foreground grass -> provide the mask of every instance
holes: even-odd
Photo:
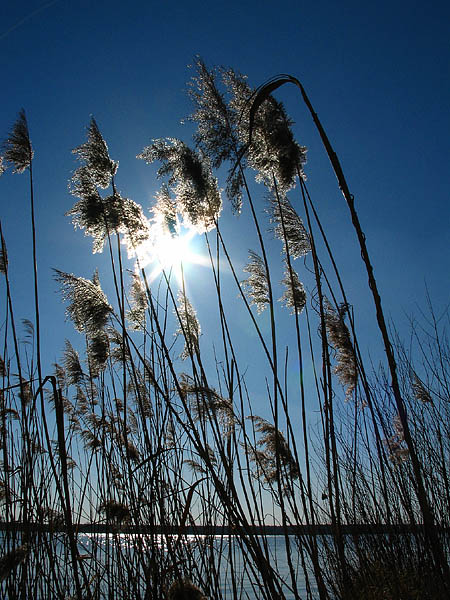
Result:
[[[4,236],[0,261],[5,294],[1,411],[2,471],[0,481],[1,516],[5,522],[20,521],[21,529],[5,531],[0,573],[5,598],[240,598],[250,590],[253,598],[299,598],[299,571],[309,598],[444,598],[450,591],[447,536],[450,495],[448,472],[449,442],[449,350],[444,318],[431,313],[425,330],[412,329],[413,344],[406,348],[396,334],[388,331],[362,228],[341,166],[301,84],[293,77],[276,78],[253,93],[245,78],[231,70],[209,69],[198,59],[190,90],[197,127],[194,150],[178,139],[156,140],[138,156],[148,163],[159,163],[158,176],[165,179],[149,220],[140,206],[116,190],[117,166],[94,119],[88,124],[87,141],[74,150],[80,164],[69,183],[76,201],[69,213],[75,225],[93,238],[93,250],[108,252],[115,297],[106,298],[97,272],[89,279],[61,271],[54,271],[69,317],[86,342],[83,350],[67,342],[61,361],[50,375],[42,363],[37,268],[32,148],[25,113],[21,113],[4,145],[4,164],[29,175],[33,249],[35,318],[26,324],[33,343],[32,357],[24,352],[19,340]],[[295,83],[314,121],[345,199],[367,273],[384,352],[376,372],[360,352],[355,316],[358,308],[352,304],[304,176],[306,149],[294,140],[285,108],[270,94],[284,83]],[[202,331],[197,311],[188,297],[189,279],[164,263],[157,279],[142,265],[149,247],[156,251],[179,235],[181,225],[202,235],[211,270],[210,311],[218,316],[214,332]],[[213,170],[227,163],[226,192],[236,212],[245,204],[254,230],[245,234],[256,244],[243,271],[221,228],[222,197]],[[238,309],[252,331],[252,353],[260,357],[266,413],[255,415],[256,402],[235,322]],[[234,543],[226,532],[212,543],[185,544],[182,536],[193,524],[231,529]],[[279,526],[288,575],[279,572],[263,528],[273,524]],[[142,526],[178,531],[180,535],[135,537],[124,547],[121,531]],[[248,168],[254,169],[267,197],[268,224],[255,206],[261,201],[247,178]],[[80,523],[107,525],[108,538],[95,534],[83,548]],[[347,525],[381,527],[386,535],[345,535]],[[326,523],[331,535],[291,535],[293,525],[315,529]],[[282,261],[271,252],[268,234],[281,241]],[[136,262],[133,273],[125,269],[124,243]],[[405,537],[393,533],[402,525],[411,532]],[[35,528],[37,523],[53,530],[52,536]],[[259,314],[269,314],[265,326]]]

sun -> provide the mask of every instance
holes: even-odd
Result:
[[[144,268],[150,265],[153,267],[149,276],[151,282],[162,273],[169,277],[175,276],[180,285],[182,281],[183,274],[190,265],[200,265],[207,266],[209,263],[207,257],[194,250],[193,245],[194,238],[198,235],[195,229],[181,227],[176,234],[161,230],[151,236],[142,244],[136,250],[140,268]]]

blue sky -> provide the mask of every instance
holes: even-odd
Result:
[[[74,231],[65,213],[75,203],[66,186],[75,164],[71,149],[83,142],[90,116],[94,115],[108,143],[111,156],[120,162],[117,180],[121,191],[147,209],[158,186],[154,170],[134,157],[154,138],[169,136],[190,140],[192,128],[179,122],[192,110],[184,90],[191,75],[188,65],[197,53],[210,65],[230,66],[246,74],[254,87],[277,73],[290,73],[302,81],[339,156],[361,218],[388,317],[406,333],[407,316],[425,305],[425,283],[439,313],[449,302],[449,195],[450,71],[448,31],[450,8],[447,2],[351,2],[231,1],[226,3],[184,2],[58,1],[3,3],[0,14],[0,62],[2,86],[0,136],[4,138],[22,106],[26,109],[35,155],[34,167],[44,348],[50,362],[60,357],[65,337],[77,335],[61,325],[64,313],[51,272],[52,267],[87,277],[106,264],[105,257],[91,254],[91,240]],[[373,312],[348,213],[314,129],[294,87],[283,86],[277,93],[295,122],[297,140],[308,147],[307,174],[311,190],[342,267],[351,299],[358,308],[358,322],[366,337],[362,345],[372,352],[377,346],[377,334],[372,322]],[[0,180],[0,215],[8,248],[18,318],[32,318],[31,241],[26,177],[6,173]],[[235,243],[246,247],[245,214],[238,221],[225,212],[226,225]],[[201,275],[192,290],[193,304],[199,307],[199,317],[206,308]]]

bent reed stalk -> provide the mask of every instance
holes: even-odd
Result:
[[[90,279],[55,269],[68,317],[82,337],[67,343],[60,364],[48,365],[42,359],[37,277],[35,213],[40,207],[31,187],[35,297],[34,323],[25,322],[25,332],[33,341],[31,356],[21,342],[15,315],[6,244],[1,228],[0,268],[5,294],[2,347],[0,511],[3,529],[0,581],[2,597],[120,599],[230,598],[347,599],[442,598],[448,594],[448,517],[450,513],[449,436],[450,351],[443,321],[433,315],[427,331],[412,323],[415,348],[406,348],[397,334],[388,331],[362,228],[340,164],[299,80],[283,75],[253,91],[244,77],[231,69],[209,68],[197,57],[190,86],[195,149],[178,139],[155,140],[138,155],[149,164],[158,163],[157,177],[164,180],[148,218],[139,204],[118,193],[118,168],[94,118],[87,127],[87,141],[73,150],[79,162],[69,184],[76,201],[69,213],[75,226],[93,238],[93,252],[108,250],[115,298],[106,298],[98,271]],[[351,303],[333,250],[305,176],[306,148],[295,141],[288,115],[271,93],[288,81],[297,85],[322,139],[346,201],[367,272],[386,359],[376,371],[362,354],[357,324],[358,307]],[[158,243],[177,238],[183,226],[203,237],[211,275],[202,279],[208,296],[207,315],[199,300],[195,278],[184,265],[162,263],[159,274],[147,265],[149,248],[157,255]],[[10,165],[18,174],[31,169],[33,157],[26,118],[22,111],[3,147],[2,173]],[[242,250],[227,233],[216,171],[227,164],[226,192],[234,210],[249,220],[246,238],[255,247]],[[256,172],[257,187],[249,178],[249,170]],[[135,260],[134,270],[126,271],[127,260]],[[247,330],[243,349],[242,322]],[[252,373],[253,355],[259,374]],[[281,257],[272,249],[279,242]]]

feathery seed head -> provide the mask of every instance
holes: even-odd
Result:
[[[0,558],[0,582],[2,581],[23,562],[29,553],[29,548],[27,544],[22,545],[17,547],[5,554]]]
[[[200,421],[206,418],[212,419],[218,414],[219,420],[227,429],[227,433],[231,433],[233,426],[236,422],[236,418],[234,412],[232,403],[230,399],[222,397],[216,390],[202,385],[197,385],[191,377],[184,373],[180,376],[180,388],[185,398],[189,399],[190,407],[194,416],[194,420]]]
[[[5,161],[11,163],[14,167],[14,173],[21,173],[30,166],[34,153],[31,145],[25,111],[22,109],[19,114],[18,118],[8,136],[2,145]]]
[[[297,144],[291,130],[292,121],[288,117],[282,104],[274,99],[271,95],[267,95],[255,114],[253,119],[251,143],[246,152],[248,165],[258,172],[256,180],[265,183],[269,188],[273,188],[273,176],[276,180],[278,190],[285,193],[295,185],[297,170],[303,175],[303,166],[306,162],[306,148]],[[242,144],[247,144],[249,138],[251,99],[254,94],[245,78],[230,69],[224,73],[224,82],[232,96],[230,106],[239,116],[237,130]]]
[[[94,117],[91,121],[87,129],[87,142],[74,149],[73,153],[77,155],[78,159],[85,164],[89,172],[91,178],[95,185],[101,188],[106,188],[111,184],[111,179],[117,171],[118,163],[110,159],[107,145],[101,134]]]
[[[126,315],[131,325],[131,328],[135,330],[141,330],[145,328],[146,313],[148,306],[147,292],[138,273],[133,272],[131,275],[132,279],[131,291],[130,293],[131,297],[130,308]]]
[[[184,360],[189,357],[192,357],[199,352],[199,338],[201,334],[201,327],[196,315],[196,312],[182,290],[179,290],[177,299],[178,301],[178,305],[177,309],[180,326],[175,333],[175,335],[183,335],[185,340],[185,347],[180,357]]]
[[[291,314],[300,313],[302,312],[306,304],[306,293],[303,285],[300,281],[296,272],[286,264],[284,275],[281,283],[285,286],[285,290],[280,300],[286,307],[291,309]]]
[[[419,378],[416,373],[413,373],[412,381],[411,384],[414,395],[417,400],[424,403],[429,403],[434,404],[430,393],[427,389],[423,383]]]
[[[357,379],[357,366],[355,352],[351,339],[349,331],[344,321],[345,315],[349,309],[348,304],[342,303],[336,311],[327,300],[325,303],[325,325],[329,340],[337,354],[337,363],[334,369],[334,373],[338,376],[339,380],[346,390],[346,399],[349,399],[356,387]]]
[[[70,342],[66,339],[65,345],[65,349],[63,357],[63,362],[66,373],[67,381],[68,384],[78,384],[84,378],[84,374],[81,365],[78,352],[74,350],[74,349]]]
[[[250,261],[248,265],[244,268],[244,272],[249,273],[249,277],[241,283],[250,298],[250,305],[256,305],[258,314],[260,313],[265,309],[269,302],[269,284],[265,265],[262,258],[252,250],[249,250],[249,257]]]
[[[131,513],[129,508],[124,504],[111,499],[102,502],[98,508],[98,512],[101,512],[105,514],[107,520],[114,521],[120,523],[131,518]]]
[[[257,465],[256,477],[264,479],[269,484],[277,481],[278,469],[278,465],[281,469],[279,475],[282,481],[286,476],[288,480],[293,480],[298,479],[300,475],[297,463],[283,434],[270,423],[264,419],[258,416],[247,417],[254,423],[254,428],[261,436],[256,445],[265,449],[261,450],[257,448],[252,448],[252,459]]]
[[[98,281],[98,276],[94,275],[94,281],[63,272],[55,269],[55,279],[61,285],[60,289],[63,299],[70,302],[67,308],[67,314],[73,322],[76,329],[81,332],[85,332],[92,337],[99,332],[105,326],[112,309],[108,302],[106,297],[102,290]]]
[[[189,116],[189,120],[197,123],[197,131],[194,136],[197,145],[211,160],[213,168],[219,168],[225,160],[235,163],[240,146],[240,142],[236,128],[240,116],[231,108],[223,90],[223,69],[215,68],[208,70],[201,58],[197,57],[194,66],[196,72],[189,85],[188,94],[194,106],[194,112]],[[226,191],[235,212],[240,213],[242,202],[242,188],[244,183],[241,170],[232,167],[228,173]]]
[[[91,377],[97,377],[106,368],[106,364],[109,356],[109,339],[107,333],[101,329],[91,337],[88,344],[88,361]]]
[[[222,209],[221,197],[216,178],[212,176],[211,166],[206,157],[188,147],[184,142],[173,138],[155,140],[151,146],[146,147],[138,157],[149,163],[159,160],[162,164],[158,171],[158,177],[168,177],[168,184],[173,191],[176,198],[176,211],[182,215],[185,226],[194,228],[200,233],[213,229]]]
[[[200,588],[196,586],[188,579],[182,579],[173,582],[168,591],[168,600],[207,600]]]
[[[288,251],[291,259],[296,259],[306,256],[311,250],[311,245],[309,237],[302,220],[297,213],[285,195],[278,198],[276,194],[272,194],[269,198],[270,203],[269,210],[271,217],[271,222],[275,225],[273,229],[275,236],[283,242],[283,251],[286,255]]]

